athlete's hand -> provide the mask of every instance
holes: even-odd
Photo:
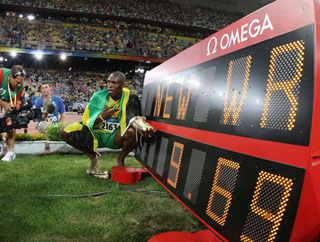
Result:
[[[145,117],[137,116],[131,121],[131,126],[135,129],[136,129],[138,133],[145,137],[151,137],[155,134],[157,130],[151,125],[147,122]]]
[[[112,117],[112,116],[115,112],[119,111],[119,108],[108,107],[108,106],[105,108],[104,108],[100,115],[101,115],[101,117],[105,120],[106,120]]]

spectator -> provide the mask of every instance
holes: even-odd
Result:
[[[81,101],[78,106],[78,110],[77,113],[79,114],[83,114],[84,110],[84,105],[83,101]]]

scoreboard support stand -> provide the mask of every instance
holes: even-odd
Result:
[[[219,239],[212,233],[208,230],[202,230],[204,231],[190,232],[185,232],[175,231],[162,233],[154,236],[147,241],[149,242],[200,242],[198,241],[205,242],[221,242],[221,240]]]

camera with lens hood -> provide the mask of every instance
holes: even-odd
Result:
[[[31,105],[33,104],[29,103],[19,108],[13,108],[11,112],[5,114],[4,116],[0,117],[0,133],[9,131],[15,129],[27,128],[30,121],[32,120],[35,122],[40,122],[42,118],[42,114],[40,109],[36,109]]]

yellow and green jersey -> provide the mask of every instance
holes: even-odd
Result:
[[[93,143],[93,147],[95,151],[97,147],[104,147],[104,144],[109,140],[110,136],[115,134],[119,129],[122,135],[123,135],[131,118],[141,115],[141,108],[139,98],[135,95],[131,95],[129,89],[123,87],[121,99],[116,101],[109,96],[108,89],[104,89],[96,92],[92,97],[89,102],[85,110],[82,121],[83,125],[87,126],[92,134],[94,138]],[[115,108],[118,107],[119,111],[114,114],[110,119],[106,120],[97,126],[97,127],[93,125],[103,109],[108,105]]]
[[[118,130],[120,126],[119,119],[119,110],[112,115],[112,117],[106,120],[105,120],[94,127],[94,130],[95,132],[108,133],[110,134]],[[113,108],[111,109],[120,108],[120,103],[121,99],[120,99],[116,101],[110,96],[109,95],[107,104],[104,106]]]

